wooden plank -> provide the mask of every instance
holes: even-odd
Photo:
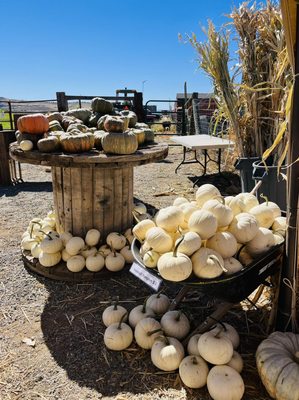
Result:
[[[113,170],[114,174],[113,184],[114,188],[114,194],[113,207],[114,211],[113,216],[113,227],[115,231],[121,233],[122,229],[123,221],[122,222],[123,214],[122,200],[123,198],[123,168],[121,169],[115,169]]]
[[[101,232],[101,236],[105,235],[104,234],[104,218],[106,218],[104,212],[104,202],[105,204],[104,197],[104,171],[100,169],[94,169],[93,174],[93,209],[92,213],[93,219],[93,227],[97,229]]]
[[[132,226],[133,222],[133,216],[132,211],[133,213],[134,194],[134,174],[133,167],[130,167],[129,174],[129,179],[128,202],[128,225],[131,226]]]
[[[84,236],[84,232],[82,220],[82,195],[81,197],[82,189],[81,168],[71,168],[71,185],[72,207],[72,219],[73,235]]]
[[[11,183],[10,169],[9,162],[9,156],[7,142],[4,132],[1,131],[0,134],[0,185],[10,185]]]
[[[84,227],[84,231],[85,235],[89,229],[93,228],[93,174],[94,168],[85,168],[81,170],[82,178],[82,219]]]
[[[64,225],[63,227],[64,231],[73,232],[72,210],[72,193],[71,176],[71,172],[70,168],[62,168],[63,178],[63,189],[64,221]]]
[[[124,168],[122,171],[123,186],[122,209],[122,231],[124,232],[127,228],[131,227],[132,217],[133,192],[133,168],[131,167],[127,167],[129,168]]]
[[[58,221],[57,228],[59,233],[64,231],[64,227],[65,223],[64,221],[65,217],[64,210],[64,203],[63,182],[63,172],[62,168],[58,167],[52,167],[52,171],[55,170],[54,174],[52,172],[53,180],[53,189],[54,203],[56,214],[56,220]],[[54,181],[54,176],[55,174],[55,184]],[[56,200],[56,206],[55,203],[55,198]]]
[[[104,172],[104,200],[105,198],[104,207],[105,218],[104,221],[104,235],[107,236],[110,232],[114,231],[114,176],[114,170],[107,170],[107,168]]]

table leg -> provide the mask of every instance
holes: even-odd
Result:
[[[218,152],[218,171],[220,175],[221,172],[221,150],[219,147]]]
[[[194,158],[190,160],[186,160],[186,155],[187,151],[185,146],[183,146],[183,159],[181,163],[176,167],[175,172],[176,174],[179,168],[182,164],[190,164],[197,163],[201,165],[204,169],[204,175],[206,172],[206,168],[205,164],[202,164],[200,160],[197,157],[197,155],[196,150],[192,150],[194,151]]]
[[[181,165],[185,163],[186,155],[186,148],[187,147],[183,146],[183,159],[181,163],[176,167],[175,172],[176,174],[178,170]]]

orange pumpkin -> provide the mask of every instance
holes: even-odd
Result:
[[[49,128],[49,122],[47,118],[42,114],[30,114],[18,118],[17,122],[17,126],[18,130],[22,133],[39,134],[45,133]]]

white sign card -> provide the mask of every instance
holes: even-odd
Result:
[[[130,268],[130,270],[129,270],[131,273],[142,281],[156,291],[158,291],[162,283],[162,279],[159,278],[155,276],[148,271],[143,267],[138,264],[139,263],[134,262]]]

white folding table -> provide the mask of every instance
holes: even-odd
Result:
[[[183,159],[181,163],[174,169],[176,174],[181,165],[185,164],[196,163],[200,164],[204,168],[202,176],[206,175],[207,169],[207,164],[212,161],[218,165],[218,172],[221,173],[221,150],[234,146],[234,142],[230,140],[217,137],[205,134],[198,134],[200,135],[180,136],[173,136],[171,140],[183,146]],[[215,160],[211,158],[208,152],[210,150],[218,150],[218,158],[219,159]],[[187,149],[194,151],[194,158],[190,160],[186,160]],[[204,155],[204,164],[197,158],[197,150],[203,151]],[[196,181],[194,185],[198,182]]]

